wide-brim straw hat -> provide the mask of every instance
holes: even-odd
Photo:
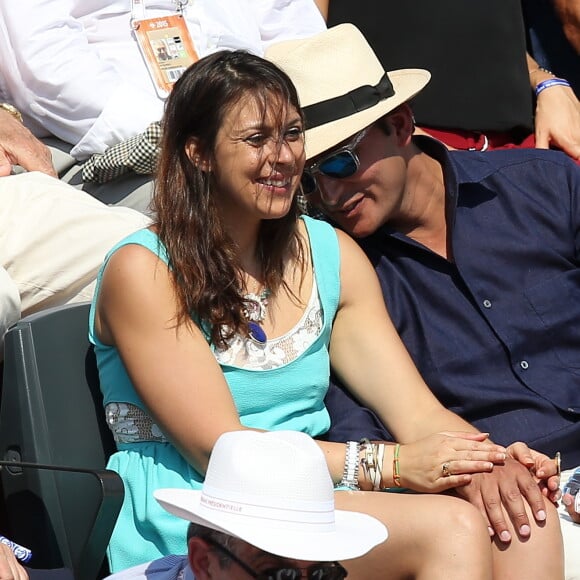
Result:
[[[211,455],[204,483],[201,490],[181,489],[162,489],[154,492],[155,498],[167,511],[179,517],[239,538],[267,552],[287,558],[311,561],[339,561],[361,556],[387,539],[387,529],[382,523],[369,515],[348,511],[335,510],[333,485],[322,450],[310,436],[295,431],[257,432],[248,430],[225,433],[217,441]]]
[[[354,25],[346,23],[330,28],[321,33],[305,39],[286,41],[272,45],[267,50],[265,56],[286,72],[296,86],[302,107],[306,116],[306,131],[305,144],[307,159],[312,158],[344,141],[411,98],[419,92],[430,80],[430,73],[423,69],[404,69],[386,72],[372,49],[360,31]]]

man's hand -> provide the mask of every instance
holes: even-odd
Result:
[[[502,542],[507,542],[511,541],[511,534],[508,528],[506,516],[510,519],[515,529],[522,538],[528,537],[531,532],[530,524],[525,507],[525,502],[528,503],[536,520],[540,523],[546,519],[546,514],[543,494],[534,476],[527,467],[509,455],[503,465],[495,465],[491,473],[474,474],[470,483],[455,490],[458,495],[469,501],[479,509],[488,522],[490,535],[496,534]]]
[[[10,548],[4,544],[0,543],[0,580],[28,580],[29,577],[26,571],[18,562]]]
[[[570,516],[575,523],[580,523],[580,491],[575,497],[570,494],[564,494],[562,497],[562,501],[566,508]],[[578,502],[574,501],[578,499]]]
[[[19,165],[28,171],[39,171],[57,177],[56,171],[53,166],[50,151],[45,145],[34,137],[31,132],[9,113],[0,109],[0,176],[10,175],[13,165]]]
[[[556,461],[560,461],[551,458],[530,448],[523,442],[516,442],[507,447],[508,454],[530,470],[539,485],[542,492],[550,501],[556,502],[561,498],[559,467]]]
[[[536,147],[548,149],[551,145],[559,148],[576,160],[580,160],[580,104],[571,88],[562,86],[555,86],[544,90],[539,95],[537,99],[535,118],[535,131]]]

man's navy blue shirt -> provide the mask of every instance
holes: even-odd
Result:
[[[386,227],[360,242],[376,269],[391,317],[427,384],[442,403],[503,445],[520,439],[549,455],[561,450],[566,467],[580,463],[580,168],[561,153],[529,149],[488,152],[448,152],[432,139],[418,138],[415,143],[443,165],[447,201],[446,214],[454,261],[449,261],[409,238]],[[338,440],[364,436],[348,403],[331,395],[327,400],[334,423],[328,438]]]

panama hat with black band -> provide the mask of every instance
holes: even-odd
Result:
[[[404,69],[386,72],[372,49],[360,31],[353,24],[341,24],[308,38],[277,43],[268,48],[265,56],[286,72],[295,84],[306,119],[306,129],[305,146],[307,159],[313,158],[349,138],[415,96],[430,80],[430,73],[423,69]]]

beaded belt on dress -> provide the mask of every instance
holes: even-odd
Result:
[[[105,406],[106,421],[116,443],[157,442],[167,443],[168,441],[154,421],[145,411],[134,405],[127,403],[111,403]]]

